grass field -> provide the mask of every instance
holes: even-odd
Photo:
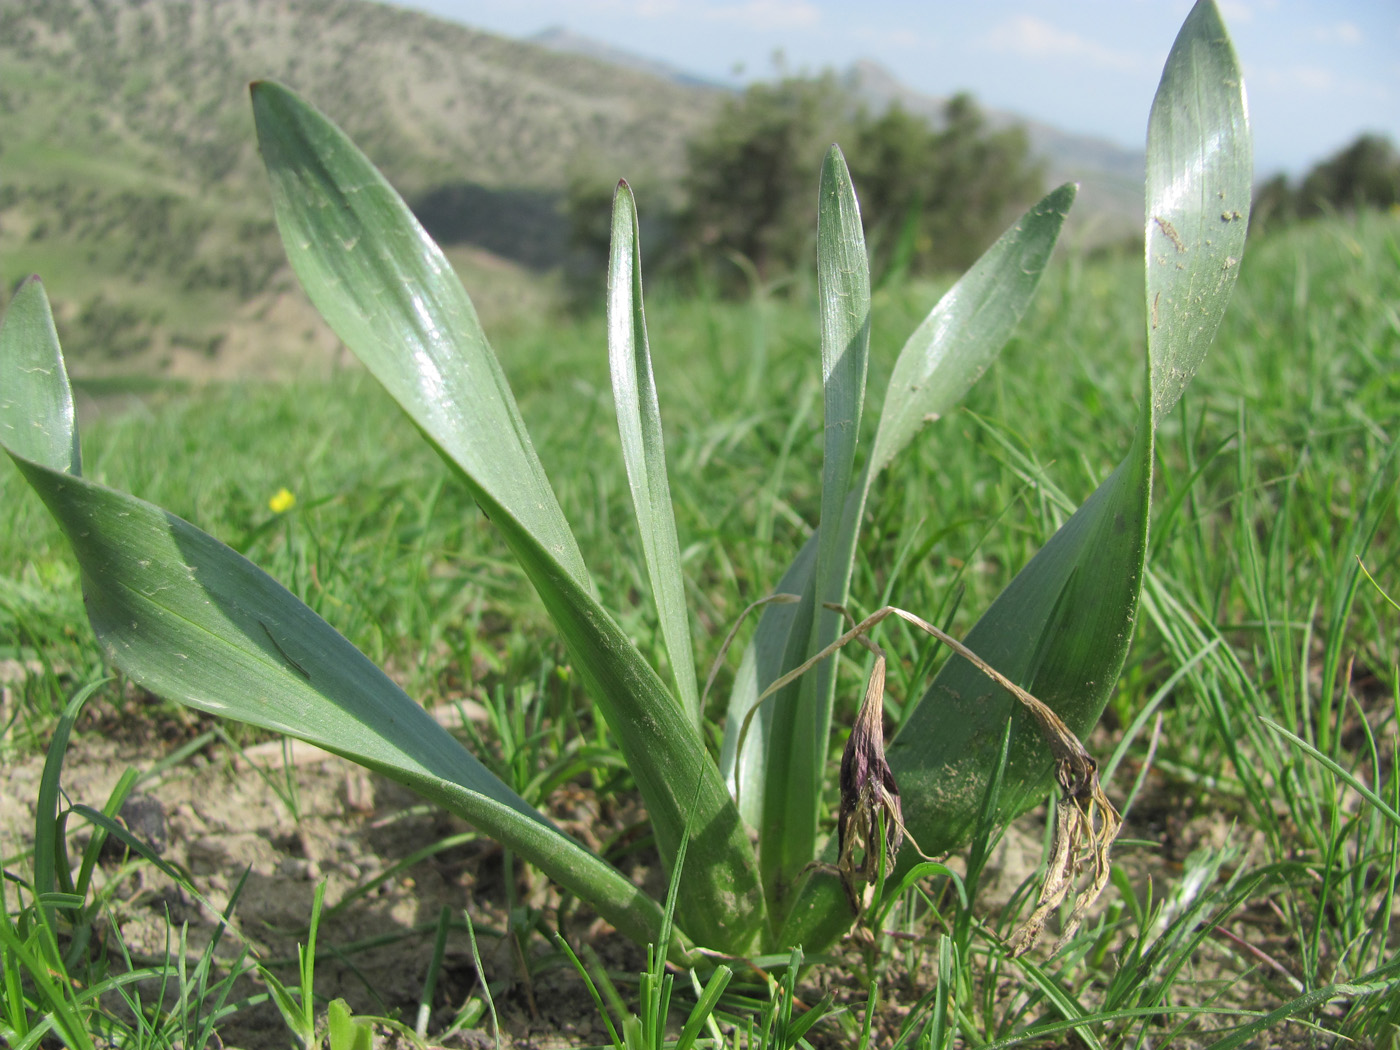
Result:
[[[1085,931],[1064,951],[1011,962],[994,944],[1030,905],[1027,889],[974,903],[975,926],[954,936],[928,904],[948,891],[931,880],[898,911],[900,930],[817,962],[796,992],[810,1006],[830,987],[843,1009],[807,1032],[813,1045],[1009,1045],[1163,1046],[1400,1045],[1400,932],[1395,892],[1400,850],[1400,628],[1400,517],[1400,216],[1369,215],[1310,224],[1252,241],[1219,337],[1181,405],[1160,429],[1149,573],[1130,659],[1091,747],[1126,821],[1111,887]],[[634,791],[616,763],[535,597],[489,524],[387,397],[358,370],[321,384],[80,390],[86,476],[134,493],[192,521],[265,567],[427,705],[474,699],[488,710],[473,742],[509,781],[551,806],[567,788],[605,814],[625,810]],[[1012,342],[956,414],[933,426],[873,492],[851,596],[861,612],[892,602],[961,634],[1127,450],[1142,382],[1146,322],[1140,257],[1058,258]],[[746,603],[770,593],[819,512],[821,376],[812,296],[729,303],[652,294],[647,306],[682,550],[702,672]],[[664,663],[618,450],[601,317],[566,321],[521,319],[490,333],[602,596],[649,659]],[[0,471],[0,659],[5,659],[4,764],[37,764],[71,695],[107,674],[84,618],[76,569],[56,527],[13,469]],[[95,878],[86,946],[76,937],[64,965],[79,986],[113,988],[88,1018],[138,1026],[116,992],[115,976],[138,964],[159,972],[166,955],[119,949],[131,874]],[[496,897],[466,903],[512,923],[524,980],[501,983],[499,1008],[522,1014],[531,979],[570,977],[548,936],[560,903],[506,860]],[[102,686],[76,731],[120,724],[130,740],[149,730],[151,758],[194,740],[206,758],[231,744],[201,738],[213,723],[190,716],[173,732],[161,707],[119,683]],[[870,390],[880,392],[899,346],[942,289],[911,283],[876,292]],[[888,627],[891,720],[898,726],[931,674],[925,639]],[[741,1026],[782,998],[770,982],[737,979],[720,1012]],[[0,848],[7,875],[28,878],[33,814],[6,815]],[[865,673],[853,652],[838,678],[838,722],[850,725]],[[182,1040],[167,993],[165,1014],[150,1013],[146,1046]],[[466,986],[453,1005],[463,1023],[487,1025],[480,987]],[[11,1025],[21,986],[12,954],[5,975]],[[589,773],[565,763],[581,738],[592,748]],[[605,845],[645,857],[648,845],[617,834]],[[1017,823],[1037,850],[1044,811]],[[268,502],[284,486],[297,503],[278,515]],[[405,939],[432,949],[432,929]],[[408,1006],[358,1001],[357,1011]],[[257,743],[232,727],[232,745]]]

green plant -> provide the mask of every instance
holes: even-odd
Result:
[[[90,621],[111,658],[140,684],[174,700],[311,741],[396,779],[463,816],[586,901],[632,938],[684,959],[694,944],[730,953],[829,945],[853,920],[841,883],[812,864],[836,860],[837,844],[819,842],[835,682],[829,661],[758,704],[767,687],[837,639],[871,483],[928,421],[946,413],[991,362],[1032,298],[1075,190],[1056,189],[1001,238],[936,306],[897,359],[868,461],[855,470],[869,342],[870,285],[858,207],[840,151],[829,152],[819,188],[818,255],[826,425],[820,525],[778,585],[800,601],[766,607],[733,689],[718,763],[707,751],[643,309],[635,207],[625,184],[615,198],[609,290],[609,348],[623,449],[672,684],[644,659],[596,597],[582,555],[541,467],[503,374],[450,267],[385,181],[339,130],[284,88],[263,82],[252,89],[255,120],[287,254],[312,300],[446,460],[506,542],[558,627],[574,668],[616,737],[648,810],[663,863],[674,872],[685,848],[706,859],[680,870],[674,939],[661,908],[601,859],[569,838],[460,746],[365,657],[264,572],[191,525],[135,498],[84,479],[64,363],[42,287],[32,280],[15,295],[0,331],[0,439],[60,523],[81,565]],[[994,603],[966,640],[969,649],[1050,707],[1079,736],[1096,722],[1127,652],[1145,560],[1154,427],[1176,402],[1212,338],[1237,274],[1249,204],[1249,140],[1238,68],[1213,3],[1203,0],[1189,16],[1167,63],[1148,129],[1148,388],[1129,455]],[[986,819],[1003,822],[1044,796],[1054,764],[1037,723],[970,661],[951,657],[887,749],[908,830],[929,853],[956,847]],[[988,781],[998,775],[995,815],[983,817]],[[906,851],[889,876],[903,878],[914,861]]]

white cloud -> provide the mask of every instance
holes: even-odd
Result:
[[[704,4],[698,10],[705,17],[718,21],[727,21],[757,29],[795,29],[812,27],[821,21],[821,12],[814,4],[803,0],[747,0],[741,3]]]
[[[928,49],[934,46],[934,39],[907,28],[874,28],[866,26],[857,26],[851,36],[881,51],[890,50],[903,50]]]
[[[1315,66],[1296,66],[1291,72],[1292,78],[1298,87],[1310,92],[1327,92],[1333,90],[1336,85],[1334,76],[1331,70]]]
[[[1322,95],[1351,102],[1359,100],[1377,103],[1388,103],[1392,97],[1393,91],[1387,84],[1372,77],[1350,75],[1337,70],[1315,65],[1296,64],[1282,67],[1263,67],[1256,70],[1247,70],[1247,80],[1278,93],[1283,97],[1308,96],[1315,100]]]
[[[1356,45],[1361,43],[1363,39],[1361,31],[1353,21],[1343,20],[1336,23],[1316,24],[1306,27],[1305,32],[1316,43],[1331,44]]]
[[[1345,21],[1337,25],[1338,37],[1342,42],[1350,45],[1354,45],[1362,43],[1363,37],[1360,29],[1353,22]]]
[[[615,1],[601,6],[642,18],[685,18],[738,25],[755,30],[785,30],[809,28],[821,21],[821,10],[808,0],[738,0],[734,2],[712,2],[708,0],[693,0],[683,3],[678,0],[625,0],[619,3]]]
[[[1139,69],[1142,61],[1133,54],[1112,48],[1068,30],[1062,29],[1034,16],[1022,14],[999,23],[985,38],[985,42],[994,50],[1040,59],[1061,59],[1087,63],[1101,68],[1128,71]]]
[[[1225,0],[1218,5],[1226,25],[1238,25],[1252,22],[1254,14],[1253,7],[1242,0]]]

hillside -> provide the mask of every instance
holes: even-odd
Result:
[[[477,32],[418,13],[356,0],[148,0],[140,2],[0,0],[0,280],[6,290],[29,272],[42,273],[58,306],[64,336],[81,371],[142,365],[203,372],[210,360],[270,346],[274,330],[308,333],[323,351],[333,345],[289,289],[256,155],[245,89],[249,79],[274,78],[291,85],[338,120],[423,214],[451,224],[463,202],[473,205],[474,225],[450,227],[447,239],[492,249],[456,252],[454,262],[486,271],[482,282],[512,300],[537,293],[510,271],[556,257],[565,237],[553,206],[571,165],[582,163],[643,182],[673,183],[686,135],[707,116],[714,92]],[[263,362],[284,371],[286,360]]]
[[[708,120],[723,92],[686,75],[557,29],[528,42],[501,38],[405,9],[357,0],[0,0],[0,301],[22,277],[37,271],[48,285],[70,361],[79,375],[158,371],[170,375],[279,375],[326,368],[338,346],[294,286],[273,225],[247,103],[247,81],[272,77],[295,88],[340,123],[400,189],[464,275],[485,320],[546,309],[557,294],[547,275],[570,250],[558,205],[571,170],[631,179],[644,199],[676,202],[686,139]],[[1102,143],[1032,126],[1032,142],[1049,160],[1051,179],[1079,178],[1085,185],[1073,220],[1097,241],[1129,233],[1140,225],[1141,159]],[[936,117],[942,101],[916,95],[869,62],[852,68],[847,79],[874,106],[893,101]]]
[[[1142,150],[1129,150],[1103,139],[1069,132],[1004,111],[987,110],[988,122],[997,127],[1019,124],[1026,129],[1032,152],[1045,161],[1048,187],[1075,180],[1081,188],[1067,224],[1067,236],[1083,244],[1101,244],[1142,234],[1145,164]],[[852,65],[843,78],[853,93],[876,111],[896,103],[907,111],[939,124],[948,98],[922,94],[907,87],[877,63],[867,60]]]

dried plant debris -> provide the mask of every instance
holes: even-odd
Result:
[[[843,753],[839,781],[841,800],[838,821],[839,853],[836,867],[854,914],[861,912],[864,885],[875,883],[882,859],[891,868],[905,836],[898,786],[885,758],[883,727],[883,702],[886,662],[885,654],[867,642],[877,653],[864,700]]]
[[[1061,793],[1055,812],[1055,827],[1050,862],[1036,907],[1031,916],[1008,942],[1013,958],[1025,954],[1038,940],[1048,917],[1067,897],[1087,859],[1092,861],[1093,876],[1088,886],[1078,895],[1074,909],[1055,947],[1056,951],[1074,935],[1088,909],[1107,885],[1110,875],[1110,849],[1121,825],[1121,818],[1105,794],[1099,782],[1096,763],[1087,754],[1077,739],[1070,735],[1069,739],[1081,754],[1077,759],[1063,758],[1057,762],[1056,774]]]
[[[916,615],[890,605],[857,622],[841,606],[827,606],[843,614],[854,626],[822,651],[769,686],[748,713],[750,720],[762,701],[853,640],[876,655],[864,698],[842,758],[839,781],[841,800],[838,821],[838,859],[836,865],[813,864],[840,877],[854,915],[862,913],[866,890],[877,880],[882,862],[889,871],[905,838],[927,859],[904,825],[898,786],[884,756],[883,712],[886,656],[867,634],[889,615],[896,615],[944,643],[1010,693],[1029,711],[1055,758],[1060,797],[1055,810],[1055,828],[1048,870],[1033,914],[1008,942],[1013,957],[1024,954],[1037,943],[1048,918],[1066,899],[1087,862],[1093,876],[1077,896],[1075,907],[1056,948],[1071,937],[1110,879],[1110,850],[1122,820],[1100,785],[1097,762],[1053,710],[991,666],[956,639]],[[795,601],[795,596],[782,595],[767,600]]]

